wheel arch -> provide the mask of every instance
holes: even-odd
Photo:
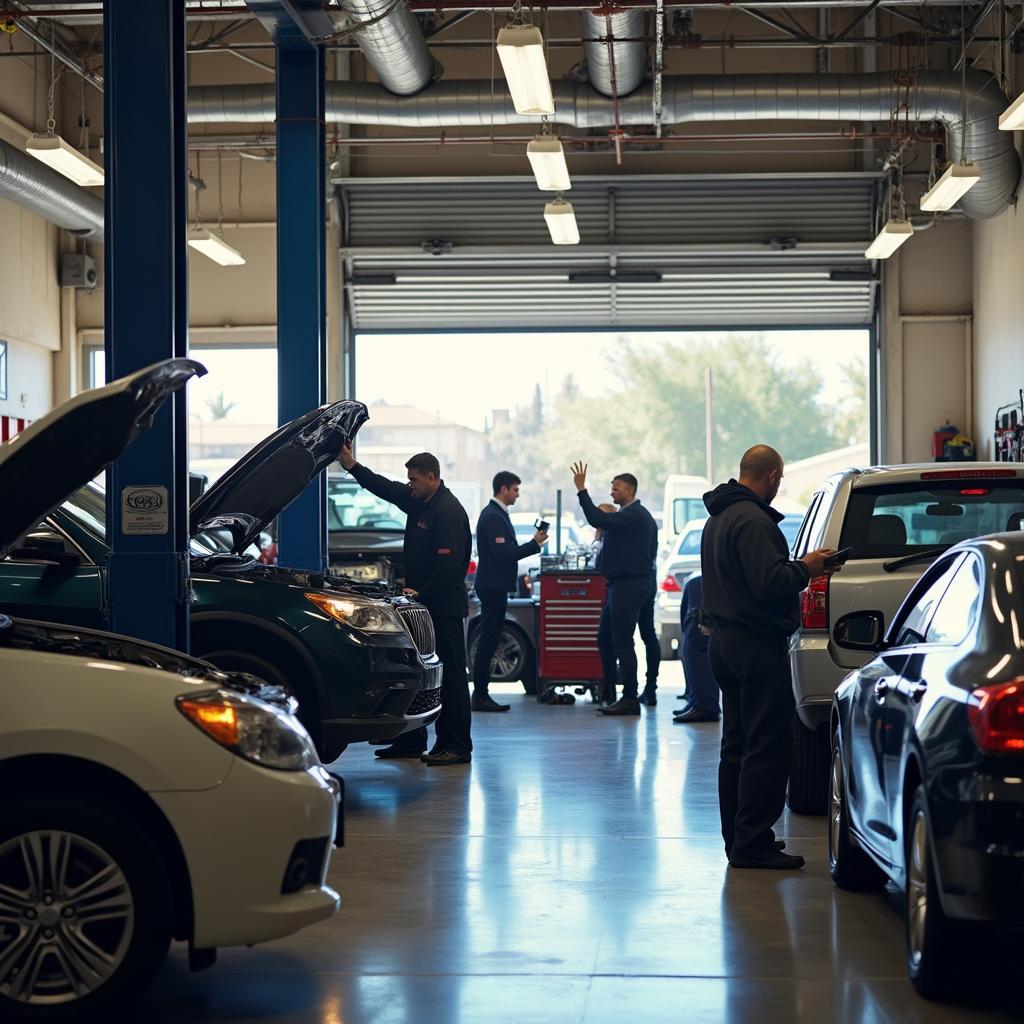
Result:
[[[51,754],[33,754],[18,756],[0,761],[0,792],[24,794],[51,792],[63,796],[73,794],[85,799],[99,797],[141,825],[166,859],[172,889],[173,937],[179,940],[191,939],[194,929],[194,911],[191,881],[186,858],[175,831],[163,812],[150,796],[130,779],[109,767],[81,757]]]

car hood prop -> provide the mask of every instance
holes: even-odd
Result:
[[[0,503],[0,558],[27,531],[75,491],[90,481],[122,453],[139,432],[148,428],[165,400],[195,376],[204,376],[207,370],[200,363],[186,359],[172,359],[159,362],[97,389],[82,393],[40,418],[5,445],[0,445],[0,479],[5,500]]]
[[[237,462],[210,488],[194,502],[190,511],[190,530],[192,535],[215,528],[227,529],[231,536],[233,554],[242,554],[274,518],[302,493],[314,478],[338,458],[343,445],[351,443],[369,416],[366,405],[349,399],[320,407],[278,429]]]

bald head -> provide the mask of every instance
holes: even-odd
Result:
[[[756,445],[747,450],[741,458],[739,482],[755,492],[770,504],[776,498],[783,476],[784,462],[779,452],[766,445]]]

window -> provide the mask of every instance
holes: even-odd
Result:
[[[938,602],[946,590],[961,556],[955,556],[942,562],[931,569],[912,590],[893,623],[891,634],[895,639],[895,646],[911,645],[923,642],[929,621]]]
[[[692,498],[675,498],[672,503],[673,523],[673,532],[678,533],[682,532],[691,520],[706,518],[707,510],[702,497],[694,497]]]
[[[349,478],[328,476],[328,529],[333,532],[344,531],[387,531],[400,533],[404,531],[406,516],[393,505],[374,496]]]
[[[703,529],[695,529],[687,532],[682,538],[677,549],[677,554],[682,555],[699,555],[701,550],[701,542]]]
[[[981,600],[981,571],[977,558],[969,555],[961,565],[938,605],[925,639],[927,643],[950,645],[959,644],[972,632]]]
[[[853,558],[892,558],[924,550],[947,547],[967,539],[1017,528],[1008,524],[1018,522],[1024,507],[1024,485],[1019,481],[974,481],[952,480],[940,483],[898,484],[877,488],[855,488],[851,493],[840,547],[853,546]]]
[[[6,400],[8,397],[8,378],[7,369],[8,365],[7,350],[7,342],[0,340],[0,400]]]
[[[74,555],[79,555],[78,551],[70,541],[62,534],[43,521],[25,533],[12,548],[32,548]],[[15,561],[21,561],[22,559],[8,555],[6,560]]]

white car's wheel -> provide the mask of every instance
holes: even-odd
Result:
[[[160,854],[145,834],[108,805],[54,796],[43,796],[12,807],[0,825],[0,1018],[8,1016],[31,1020],[59,1020],[128,1000],[147,985],[165,957],[172,932],[167,880]]]

